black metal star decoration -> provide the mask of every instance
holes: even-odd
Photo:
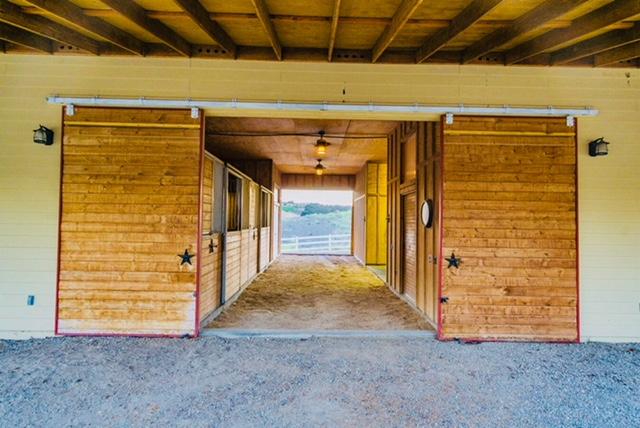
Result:
[[[454,253],[452,251],[451,257],[445,259],[448,263],[447,269],[448,268],[454,267],[457,269],[459,269],[460,265],[462,262],[462,260],[461,259],[456,257]]]
[[[195,256],[195,254],[189,254],[189,250],[187,249],[186,248],[183,254],[178,254],[178,258],[179,256],[181,259],[180,265],[182,266],[183,265],[186,263],[187,264],[192,265],[191,258]]]
[[[211,239],[208,247],[209,251],[210,254],[214,252],[215,248],[213,240]]]

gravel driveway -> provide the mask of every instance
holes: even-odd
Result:
[[[368,426],[523,427],[527,426],[624,427],[640,426],[640,345],[595,344],[573,345],[514,344],[487,343],[475,344],[442,343],[430,339],[312,338],[307,340],[202,338],[198,339],[57,338],[41,340],[0,342],[0,426],[191,426]]]

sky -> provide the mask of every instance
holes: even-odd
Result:
[[[331,205],[347,205],[351,206],[353,202],[353,191],[339,191],[317,190],[302,190],[282,189],[282,201],[285,202],[291,201],[301,203],[312,203],[312,202]]]

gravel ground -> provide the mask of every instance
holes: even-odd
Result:
[[[491,343],[475,344],[444,343],[426,339],[370,339],[314,338],[307,340],[256,339],[227,340],[215,338],[188,339],[58,338],[24,341],[0,341],[0,427],[39,426],[346,426],[543,427],[640,427],[640,344],[614,345],[603,344],[559,345]]]

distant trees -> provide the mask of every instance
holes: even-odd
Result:
[[[318,214],[327,214],[335,212],[343,212],[351,210],[351,206],[339,205],[329,205],[318,203],[297,203],[289,201],[283,204],[283,211],[287,212],[294,213],[300,216],[306,216]]]

